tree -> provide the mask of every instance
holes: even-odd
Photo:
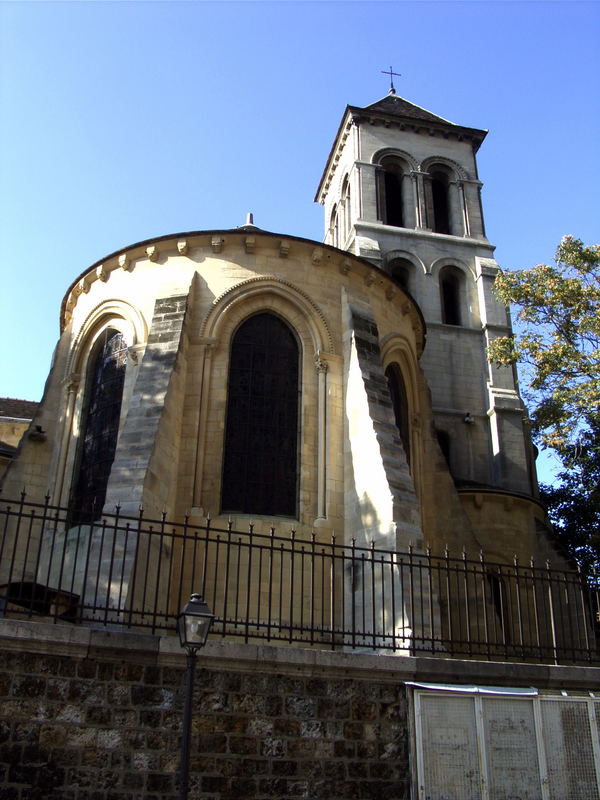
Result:
[[[530,269],[502,273],[495,281],[495,291],[503,303],[517,307],[515,335],[496,339],[489,348],[489,359],[499,364],[519,364],[521,377],[525,383],[523,394],[530,407],[533,436],[542,446],[553,448],[562,460],[563,469],[559,474],[560,485],[542,487],[542,496],[548,505],[550,517],[569,552],[584,566],[600,562],[600,334],[600,245],[587,247],[579,240],[566,235],[556,250],[556,266],[542,264]]]
[[[541,487],[541,499],[547,506],[550,519],[560,539],[572,558],[574,558],[587,574],[593,569],[597,572],[600,565],[600,429],[596,427],[582,432],[577,447],[568,455],[563,458],[563,469],[558,475],[559,484]]]

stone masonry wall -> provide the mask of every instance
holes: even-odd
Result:
[[[520,687],[536,687],[554,694],[598,691],[600,672],[597,668],[489,662],[325,651],[210,639],[198,659],[193,705],[189,800],[408,800],[415,773],[410,718],[410,682]],[[0,800],[173,800],[177,799],[185,657],[175,636],[163,637],[78,626],[0,619]]]
[[[122,649],[128,634],[118,634],[118,648],[106,637],[106,647],[75,651],[62,640],[38,653],[33,639],[24,648],[0,650],[0,800],[174,800],[177,796],[185,660],[180,652],[164,660],[136,648]],[[314,669],[293,674],[267,668],[237,669],[233,660],[228,669],[199,659],[193,703],[190,798],[209,800],[308,798],[318,800],[409,798],[406,690],[403,685],[352,677],[314,674]],[[132,645],[148,639],[130,634]]]

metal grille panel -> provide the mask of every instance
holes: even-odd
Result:
[[[423,772],[426,784],[424,797],[428,800],[481,800],[481,774],[478,756],[476,723],[474,701],[471,697],[422,696]]]
[[[483,698],[485,745],[488,759],[490,800],[507,800],[507,798],[519,798],[519,800],[542,800],[540,773],[536,743],[536,734],[532,700],[508,698]]]
[[[587,703],[565,700],[546,700],[541,703],[542,709],[543,734],[549,780],[551,800],[598,800],[598,789],[597,785]]]

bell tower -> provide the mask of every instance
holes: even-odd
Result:
[[[524,427],[525,413],[512,369],[495,367],[487,362],[487,346],[493,338],[511,333],[510,322],[506,310],[493,295],[492,285],[499,269],[485,233],[476,155],[487,131],[455,124],[396,95],[393,87],[387,96],[366,107],[347,106],[338,130],[315,197],[325,209],[325,242],[361,256],[392,276],[418,303],[427,326],[427,346],[420,362],[431,391],[436,434],[457,486],[498,488],[530,495],[537,492],[528,433]]]

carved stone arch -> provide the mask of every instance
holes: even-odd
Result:
[[[465,273],[465,277],[475,281],[476,275],[475,268],[459,258],[445,257],[440,257],[432,262],[429,268],[428,273],[435,277],[437,276],[442,268],[446,266],[453,266]]]
[[[419,368],[414,351],[409,340],[405,337],[397,333],[391,333],[384,337],[380,343],[381,353],[384,369],[391,363],[397,362],[402,369],[413,413],[418,413],[418,384]]]
[[[76,336],[67,361],[66,376],[81,372],[88,352],[101,331],[108,327],[114,327],[122,332],[128,341],[130,347],[141,345],[147,341],[148,333],[148,327],[144,317],[138,309],[123,300],[115,299],[108,299],[99,304],[87,315]]]
[[[416,159],[406,151],[395,148],[384,148],[375,152],[372,157],[371,162],[376,165],[379,165],[384,158],[389,157],[394,157],[405,161],[411,170],[417,170],[419,167]]]
[[[71,492],[71,486],[76,477],[78,443],[85,415],[86,395],[91,358],[103,332],[113,330],[123,334],[130,355],[133,349],[145,345],[148,335],[148,326],[141,312],[127,302],[114,298],[103,301],[90,311],[78,331],[70,351],[65,370],[65,414],[63,419],[60,445],[55,455],[54,469],[56,477],[55,491],[59,503],[68,504]],[[133,388],[136,371],[127,368],[121,392],[121,425]]]
[[[414,297],[418,281],[415,280],[417,274],[425,274],[425,266],[420,258],[412,253],[401,250],[392,250],[385,254],[384,259],[384,268],[402,287],[407,292]]]
[[[407,429],[408,443],[405,447],[407,457],[417,492],[421,483],[422,455],[421,430],[422,426],[421,421],[422,417],[420,403],[419,378],[420,372],[415,354],[408,339],[397,333],[392,333],[382,339],[381,344],[381,355],[386,378],[390,379],[390,370],[395,367],[400,373],[406,398]],[[396,399],[392,396],[392,403],[394,407],[394,416],[398,425],[397,412],[395,405]],[[400,437],[403,438],[399,425]]]
[[[438,165],[445,167],[454,174],[455,179],[464,180],[470,180],[471,177],[464,167],[457,162],[444,156],[439,156],[435,155],[427,158],[420,164],[419,169],[423,172],[429,172],[432,167]]]
[[[306,520],[324,516],[327,432],[325,425],[318,421],[327,419],[327,355],[335,355],[333,338],[322,311],[304,292],[292,284],[271,275],[248,279],[234,286],[215,299],[200,327],[198,341],[205,350],[198,431],[198,443],[195,491],[196,505],[211,510],[221,508],[223,480],[222,468],[226,442],[225,429],[211,430],[212,419],[222,420],[227,408],[232,342],[237,331],[254,316],[265,314],[277,316],[290,327],[298,342],[300,363],[299,372],[300,390],[297,488],[298,492],[298,518]]]
[[[416,161],[411,155],[403,151],[392,148],[386,148],[378,151],[373,157],[376,171],[376,193],[377,219],[387,225],[404,228],[416,228],[416,214],[414,190],[411,175],[416,169]]]
[[[254,277],[235,285],[215,299],[211,308],[201,325],[199,333],[201,337],[219,341],[227,337],[244,318],[259,311],[272,311],[281,315],[297,332],[301,339],[310,339],[314,353],[323,352],[334,354],[335,350],[331,333],[323,313],[307,294],[289,282],[268,275]]]
[[[432,274],[439,284],[440,296],[440,307],[441,321],[446,324],[459,325],[463,326],[467,325],[472,315],[470,310],[475,276],[473,270],[466,264],[457,259],[443,257],[435,261],[432,265]]]

